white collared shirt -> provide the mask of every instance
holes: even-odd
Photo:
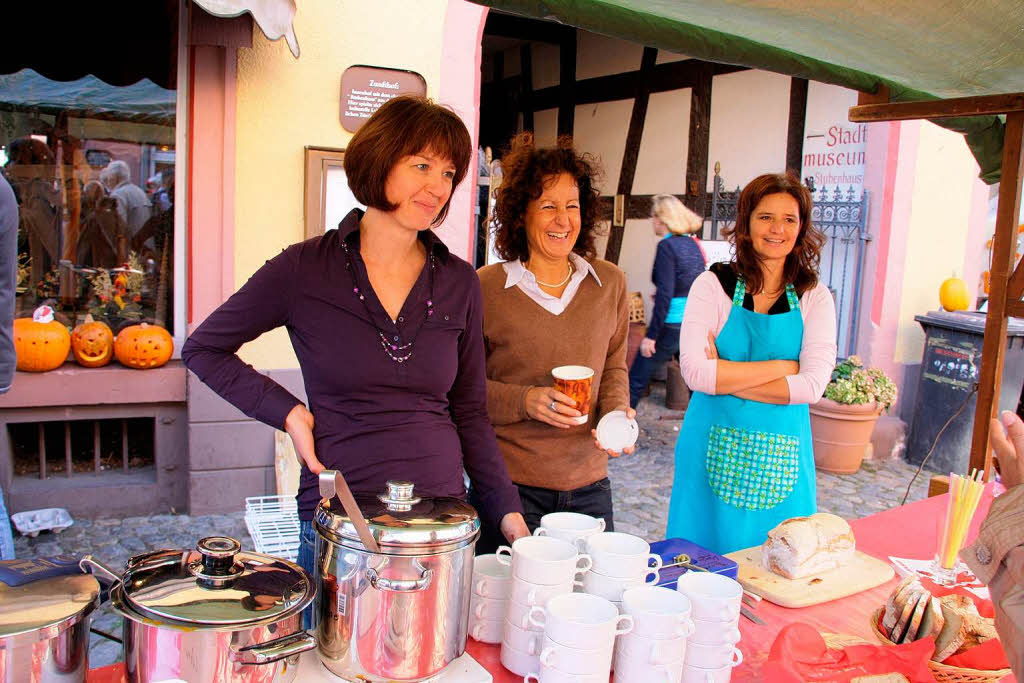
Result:
[[[560,315],[568,306],[588,274],[592,275],[598,286],[603,286],[592,265],[576,253],[571,253],[569,257],[574,269],[573,273],[561,296],[556,297],[541,290],[533,273],[526,268],[520,260],[506,262],[502,264],[507,276],[505,284],[506,289],[513,286],[517,286],[528,296],[546,310],[555,315]]]

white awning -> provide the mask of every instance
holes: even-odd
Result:
[[[292,24],[296,9],[295,0],[192,0],[207,12],[213,15],[223,17],[234,17],[249,12],[264,34],[273,41],[284,37],[294,57],[299,58],[299,48]]]

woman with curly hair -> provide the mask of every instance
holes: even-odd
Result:
[[[626,283],[622,270],[595,256],[599,194],[595,186],[597,167],[590,157],[576,153],[569,138],[560,138],[555,148],[536,148],[531,134],[525,133],[514,138],[502,161],[503,181],[497,196],[495,248],[504,261],[478,270],[483,292],[488,411],[511,477],[517,485],[529,529],[538,527],[541,515],[557,511],[573,511],[603,518],[609,531],[613,526],[611,488],[607,476],[607,457],[620,454],[602,449],[592,431],[599,419],[613,409],[635,415],[629,404],[626,355],[628,321]],[[565,365],[583,365],[594,370],[591,401],[585,421],[571,398],[552,387],[551,369]],[[477,548],[479,553],[493,550],[497,534],[485,527]]]
[[[821,397],[837,358],[835,302],[827,288],[818,281],[817,269],[824,236],[811,224],[811,195],[792,174],[766,174],[753,179],[739,195],[736,225],[726,233],[736,250],[732,263],[717,264],[696,279],[690,289],[682,325],[680,355],[683,376],[693,393],[676,445],[675,472],[666,536],[685,538],[721,554],[760,544],[769,530],[787,518],[816,512],[816,488],[808,405]]]

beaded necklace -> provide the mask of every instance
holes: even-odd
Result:
[[[366,303],[365,296],[358,285],[356,274],[356,269],[352,267],[352,259],[346,242],[342,240],[341,245],[345,255],[345,266],[352,278],[353,286],[353,292],[362,303],[369,319],[378,333],[382,348],[391,360],[400,364],[406,362],[412,356],[414,344],[427,319],[433,314],[433,296],[435,261],[433,253],[428,249],[427,261],[428,273],[428,294],[424,319],[424,323],[419,326],[410,341],[404,344],[397,344],[397,336],[393,340],[389,340],[387,333],[378,326],[373,314]]]

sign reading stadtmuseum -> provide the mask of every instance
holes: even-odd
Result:
[[[341,80],[340,115],[342,125],[348,132],[355,132],[379,107],[392,98],[402,95],[413,95],[424,96],[426,92],[426,81],[420,74],[412,71],[360,65],[354,65],[345,70]]]

